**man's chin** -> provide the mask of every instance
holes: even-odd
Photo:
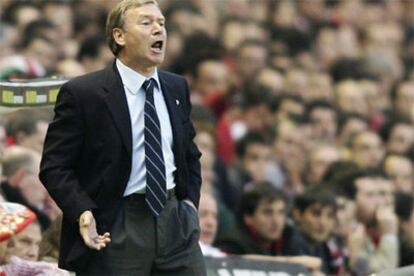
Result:
[[[155,66],[157,66],[161,65],[164,60],[164,55],[152,55],[150,58],[151,63]]]

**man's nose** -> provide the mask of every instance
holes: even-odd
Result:
[[[30,245],[27,252],[27,256],[31,259],[36,259],[37,261],[38,251],[38,246],[34,245]]]
[[[162,34],[164,29],[163,27],[164,26],[159,23],[155,23],[154,28],[153,34],[155,35]]]

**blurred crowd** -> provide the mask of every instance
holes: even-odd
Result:
[[[364,275],[414,264],[414,0],[157,0],[165,16],[168,34],[167,55],[162,68],[185,76],[189,83],[193,105],[192,118],[197,134],[195,140],[202,153],[201,161],[203,185],[199,211],[200,227],[200,242],[204,255],[219,257],[243,255],[253,258],[265,255],[280,260],[300,263],[329,275]],[[105,23],[107,12],[118,2],[110,0],[0,0],[0,80],[40,78],[54,76],[73,77],[101,69],[115,60],[106,44]],[[32,253],[14,255],[27,260],[57,260],[59,244],[60,211],[42,186],[37,176],[44,136],[53,114],[52,110],[37,108],[3,114],[0,124],[0,150],[2,154],[2,182],[0,189],[5,201],[20,203],[28,207],[36,214],[39,231],[30,239],[35,245]],[[10,262],[0,254],[0,263]]]

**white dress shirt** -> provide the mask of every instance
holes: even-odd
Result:
[[[125,188],[124,197],[133,193],[145,193],[146,181],[145,153],[144,138],[144,114],[145,92],[142,86],[146,79],[153,78],[157,84],[154,88],[154,101],[160,123],[163,156],[166,170],[167,190],[171,189],[175,187],[174,176],[173,174],[176,169],[174,155],[172,150],[173,142],[173,137],[169,114],[163,94],[158,76],[157,69],[151,76],[147,78],[127,66],[117,59],[116,64],[122,80],[126,96],[131,120],[132,138],[132,167],[126,189]]]

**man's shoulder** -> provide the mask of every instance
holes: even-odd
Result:
[[[72,87],[78,89],[90,89],[95,87],[102,86],[103,82],[105,81],[107,69],[104,69],[97,71],[76,77],[68,81],[66,84],[67,87]]]
[[[158,70],[158,73],[160,77],[168,81],[170,80],[177,81],[185,81],[185,78],[182,76],[172,72],[162,70]]]

